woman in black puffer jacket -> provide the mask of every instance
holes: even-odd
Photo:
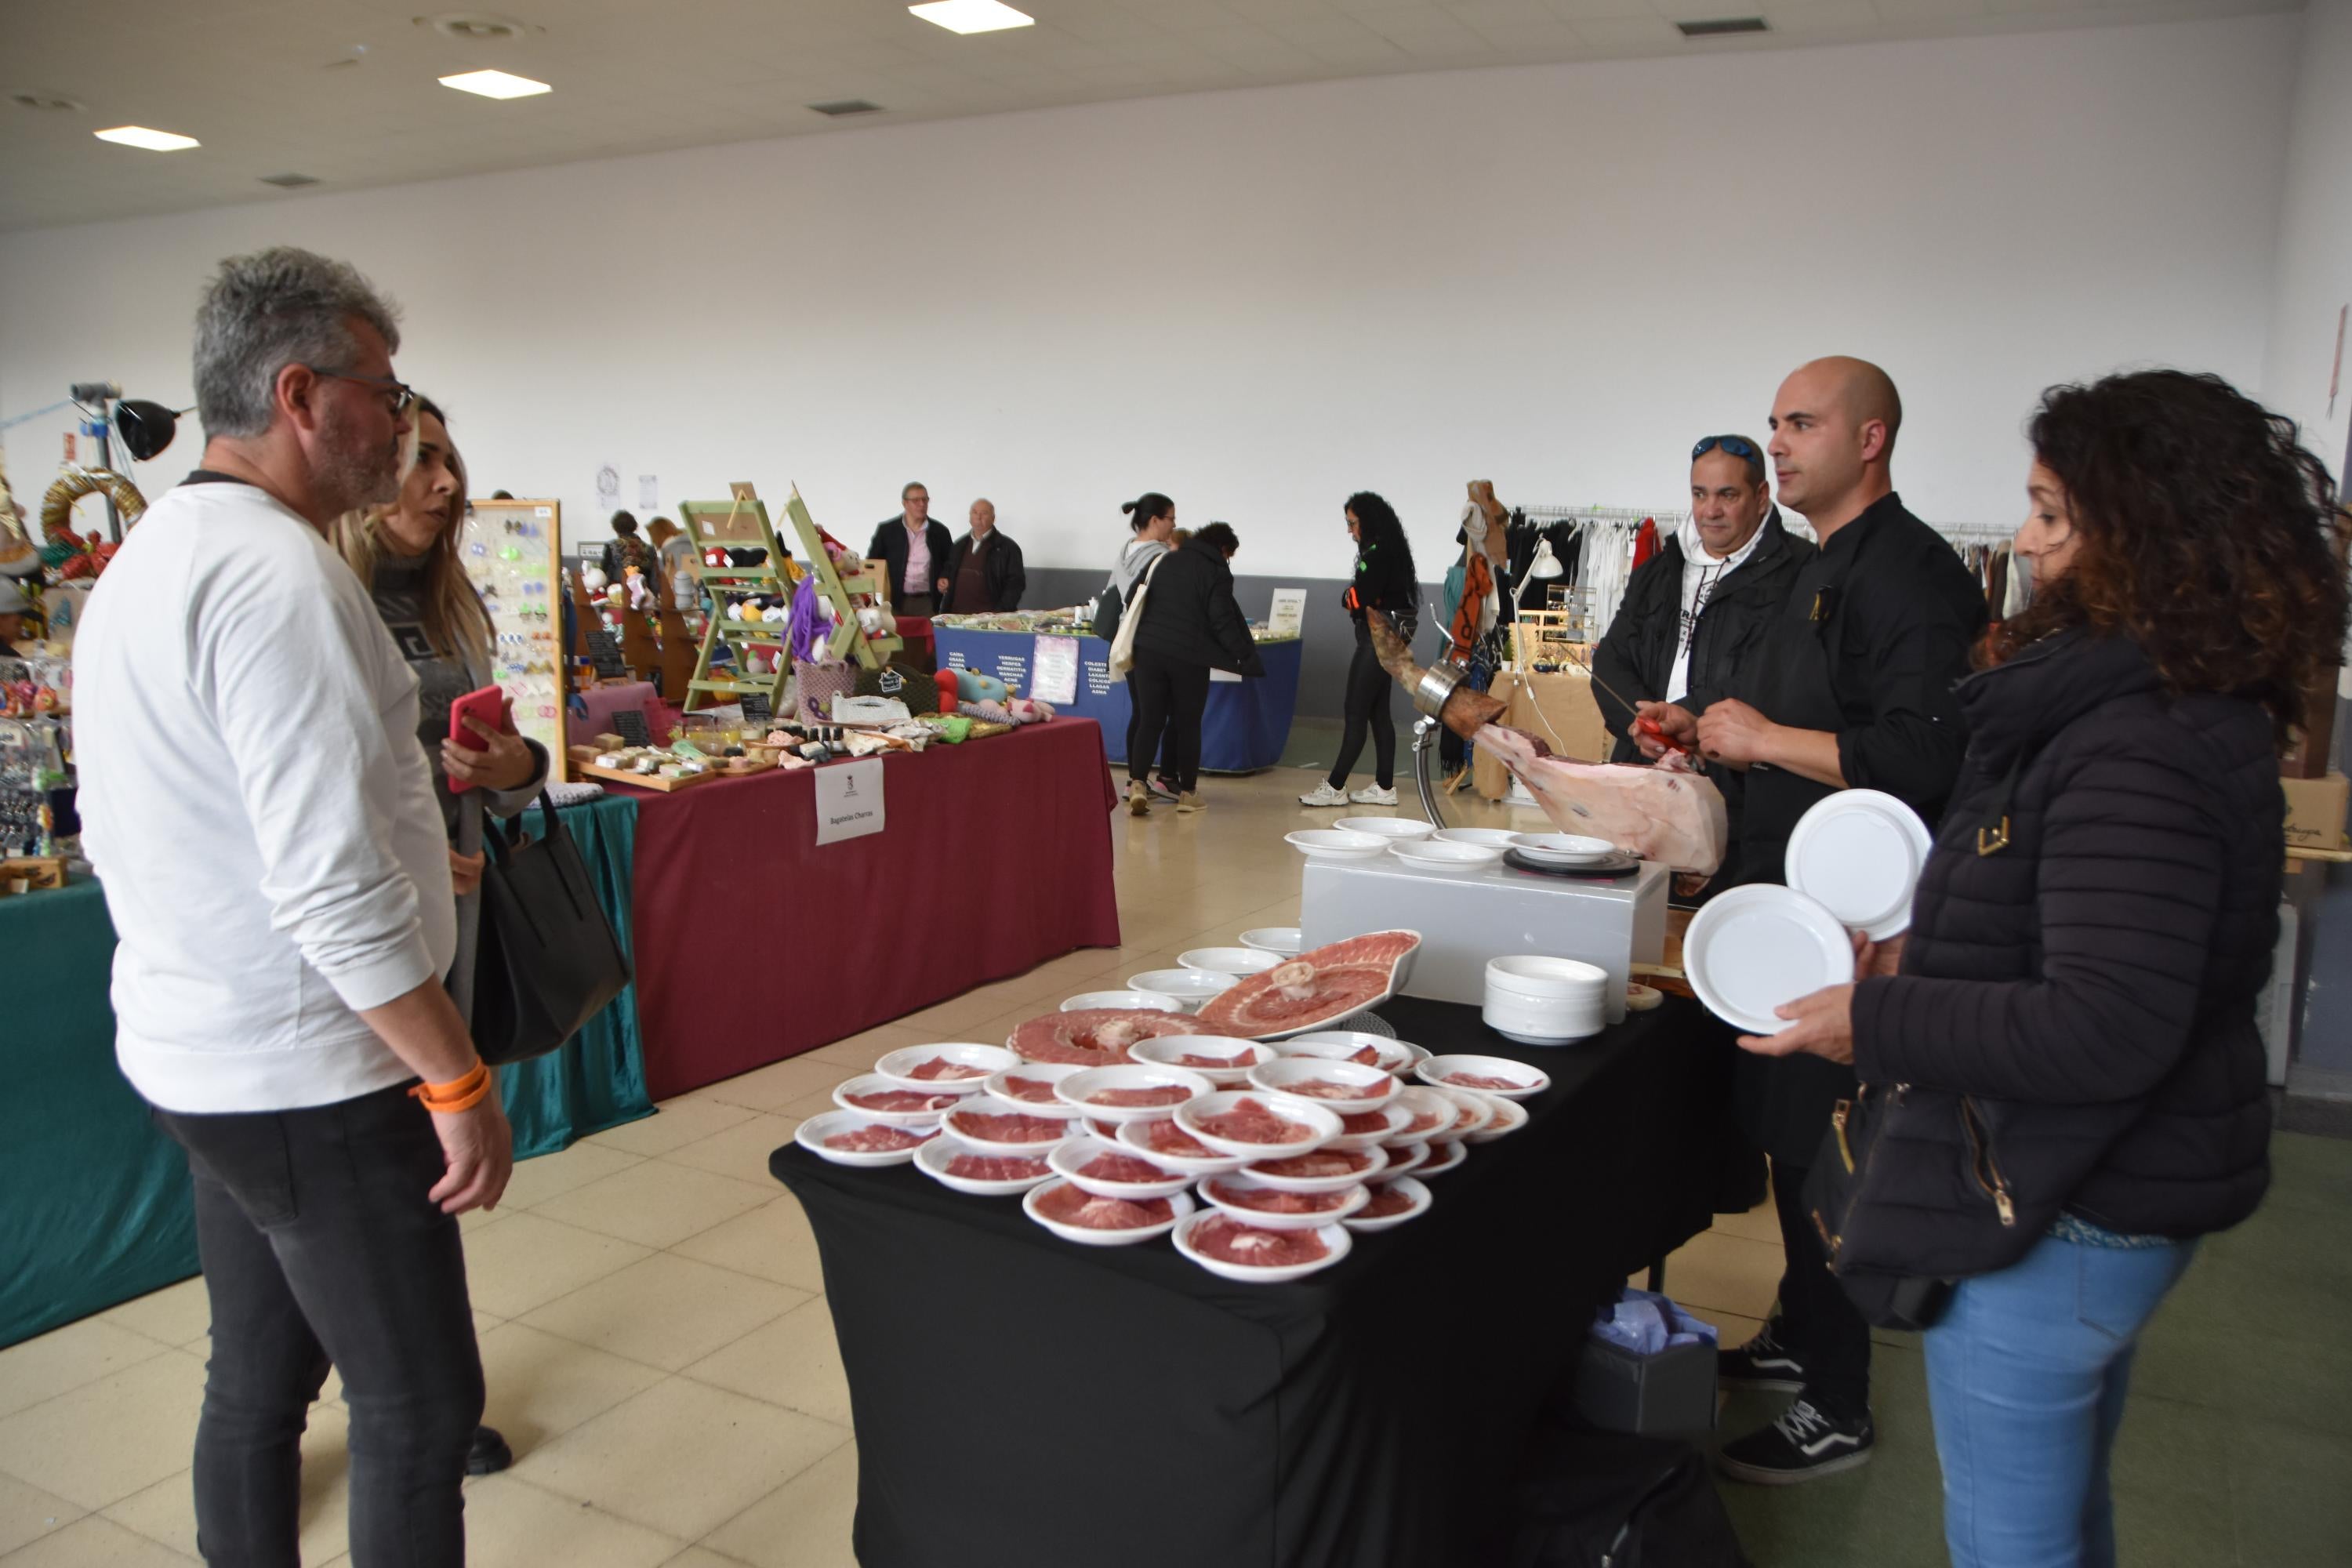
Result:
[[[1129,752],[1130,815],[1149,816],[1148,779],[1153,739],[1166,734],[1164,766],[1178,793],[1176,810],[1186,815],[1205,809],[1199,789],[1203,717],[1213,668],[1255,679],[1265,673],[1247,619],[1237,605],[1229,560],[1238,549],[1237,536],[1228,524],[1214,521],[1150,565],[1133,642],[1134,664],[1128,676],[1137,719]]]
[[[2116,1559],[2106,1476],[2137,1335],[2189,1264],[2199,1238],[2251,1215],[2269,1183],[2264,1058],[2254,1018],[2277,934],[2284,805],[2275,759],[2315,677],[2334,663],[2346,628],[2346,585],[2329,548],[2333,488],[2292,426],[2212,377],[2152,371],[2050,392],[2032,426],[2031,511],[2015,546],[2034,570],[2032,608],[1989,637],[1981,670],[1961,688],[1971,746],[1920,885],[1907,940],[1863,952],[1859,984],[1832,988],[1781,1009],[1794,1026],[1749,1049],[1851,1060],[1869,1093],[1967,1095],[1966,1141],[1881,1136],[1845,1234],[1860,1235],[1855,1215],[1893,1226],[1917,1275],[2013,1232],[2013,1265],[1961,1279],[1925,1342],[1955,1568],[2111,1565]]]

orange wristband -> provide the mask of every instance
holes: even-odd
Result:
[[[486,1064],[478,1061],[474,1068],[459,1079],[441,1083],[418,1083],[409,1092],[423,1102],[428,1110],[438,1113],[456,1113],[469,1110],[485,1099],[495,1088],[495,1079]]]

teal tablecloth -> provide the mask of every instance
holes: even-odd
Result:
[[[0,963],[17,978],[5,1005],[0,1054],[14,1079],[0,1104],[0,1347],[195,1274],[197,1259],[188,1173],[182,1152],[151,1123],[146,1107],[117,1070],[108,991],[115,938],[98,882],[87,881],[53,892],[0,898]],[[500,1071],[518,1158],[554,1152],[584,1135],[649,1114],[633,985],[560,1052]],[[625,948],[629,945],[635,799],[613,795],[562,813]]]

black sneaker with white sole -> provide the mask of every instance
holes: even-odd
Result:
[[[1874,1430],[1868,1415],[1844,1419],[1827,1415],[1801,1399],[1771,1426],[1725,1446],[1717,1455],[1717,1467],[1731,1479],[1759,1485],[1792,1485],[1856,1468],[1868,1462],[1874,1441]]]
[[[1800,1394],[1804,1386],[1804,1367],[1793,1352],[1774,1337],[1774,1323],[1769,1321],[1745,1345],[1718,1352],[1718,1383],[1723,1387]]]

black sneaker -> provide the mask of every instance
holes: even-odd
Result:
[[[1772,1322],[1768,1322],[1746,1345],[1718,1352],[1718,1383],[1723,1387],[1801,1394],[1804,1385],[1804,1368],[1792,1352],[1774,1338]]]
[[[1848,1420],[1830,1416],[1801,1399],[1771,1426],[1724,1447],[1717,1456],[1717,1467],[1730,1479],[1761,1486],[1792,1485],[1856,1468],[1868,1462],[1874,1441],[1874,1430],[1867,1414]]]
[[[512,1464],[513,1457],[510,1447],[496,1429],[484,1426],[478,1426],[471,1440],[467,1459],[466,1472],[468,1476],[478,1477],[503,1471]]]

